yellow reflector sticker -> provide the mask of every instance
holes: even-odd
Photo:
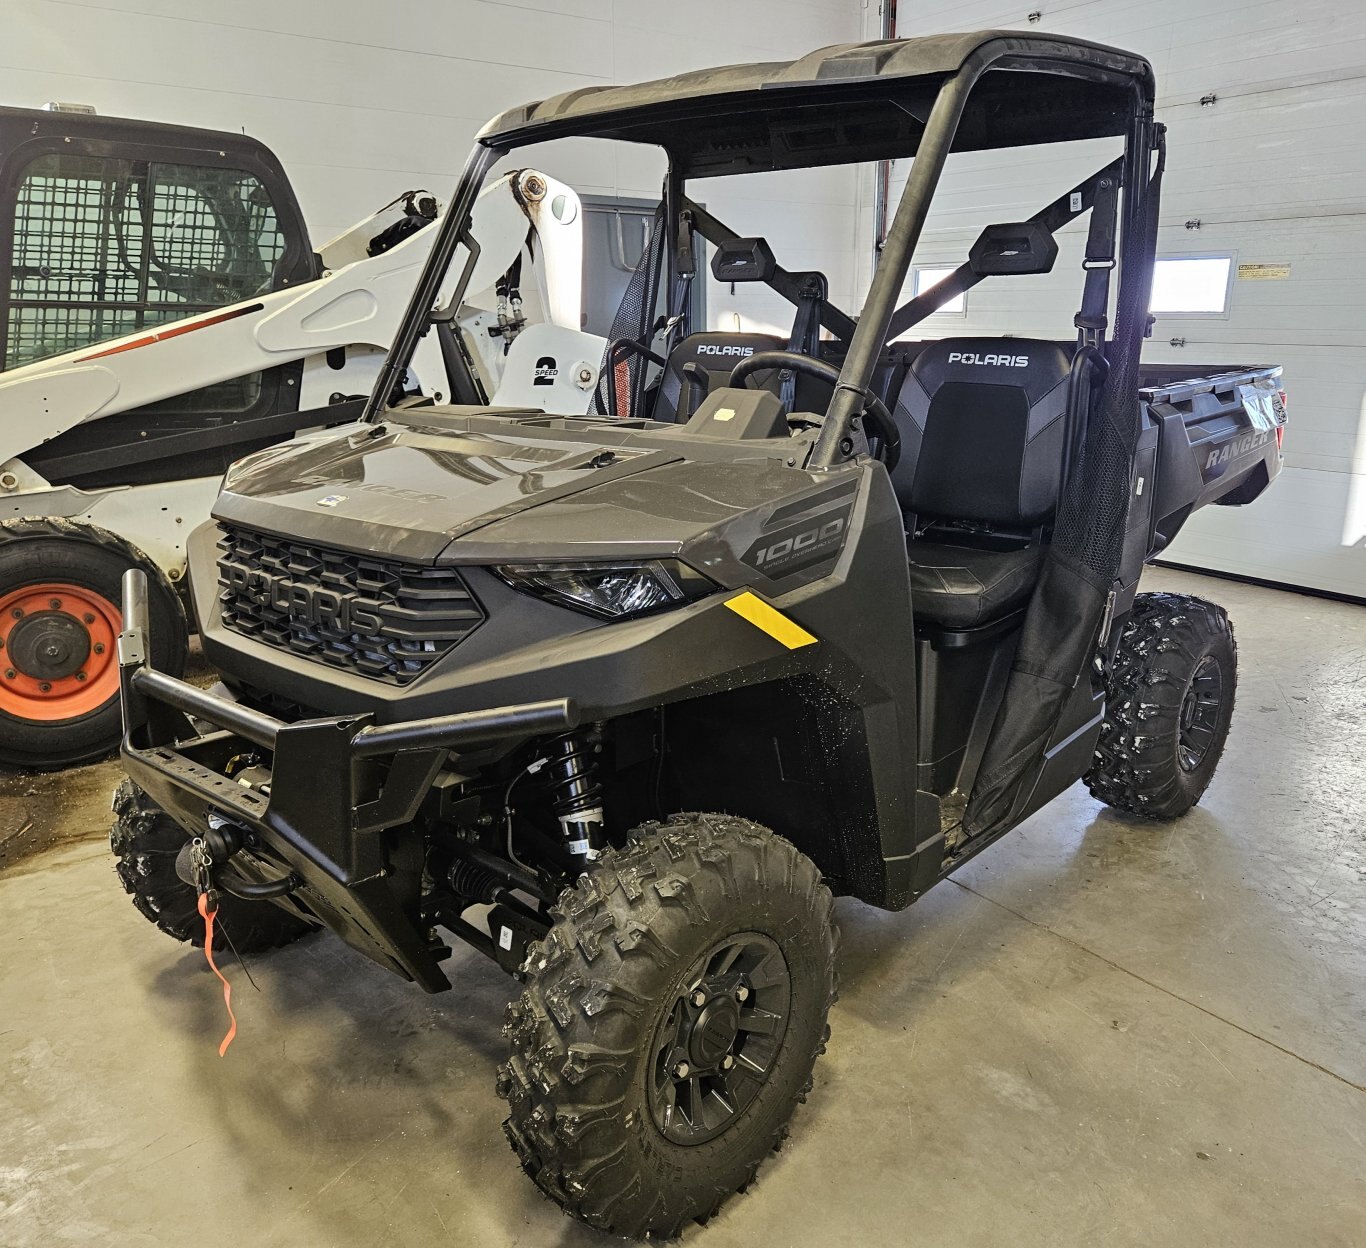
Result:
[[[746,591],[726,601],[727,607],[789,649],[795,649],[817,643],[818,639],[782,613],[763,601],[751,592]]]

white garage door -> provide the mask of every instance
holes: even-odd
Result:
[[[1246,275],[1232,279],[1226,315],[1159,318],[1144,359],[1172,363],[1283,363],[1291,422],[1284,441],[1286,468],[1276,486],[1251,508],[1204,508],[1164,556],[1180,563],[1356,596],[1366,596],[1366,4],[1305,0],[1293,6],[1243,0],[1096,0],[1042,5],[1037,28],[1113,44],[1148,56],[1158,75],[1158,117],[1168,124],[1169,153],[1158,256],[1224,255]],[[982,221],[1029,214],[1059,193],[1069,175],[1086,176],[1101,160],[1071,147],[1033,150],[1020,158],[965,155],[953,159],[945,189],[953,193],[933,216],[916,263],[957,262]],[[1074,307],[1039,306],[1022,287],[998,280],[971,291],[962,317],[934,316],[922,332],[936,336],[969,332],[1067,335]],[[1029,5],[902,0],[897,32],[904,37],[954,30],[1028,27]],[[1077,260],[1083,235],[1076,229],[1063,243],[1059,265]],[[974,207],[970,228],[952,209]],[[907,169],[897,167],[892,192],[897,195]]]

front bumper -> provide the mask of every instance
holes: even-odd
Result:
[[[365,955],[434,992],[449,987],[420,920],[415,882],[420,875],[420,847],[407,846],[406,870],[394,870],[393,856],[402,850],[391,830],[410,823],[452,752],[468,753],[511,740],[570,730],[577,724],[576,707],[566,698],[381,725],[365,714],[284,722],[150,668],[145,574],[130,569],[123,582],[123,632],[119,639],[124,736],[120,754],[129,776],[192,836],[206,836],[212,815],[244,830],[246,845],[232,864],[265,885],[293,874],[297,881],[281,904],[301,906]]]

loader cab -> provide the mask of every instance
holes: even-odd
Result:
[[[101,344],[313,280],[320,272],[294,191],[276,155],[261,142],[245,135],[78,112],[0,108],[0,369],[7,371],[71,352],[98,353]],[[291,363],[249,373],[65,430],[28,451],[24,461],[51,483],[89,489],[176,481],[219,472],[236,457],[269,444],[279,435],[252,436],[263,420],[299,407],[303,364]],[[241,425],[245,435],[218,449],[160,454],[152,450],[162,439],[227,425]]]
[[[0,110],[0,367],[11,369],[315,278],[315,261],[298,203],[277,158],[264,144],[242,135],[76,112],[4,108]]]

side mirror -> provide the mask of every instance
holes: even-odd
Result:
[[[997,275],[1047,273],[1051,271],[1058,254],[1056,239],[1044,226],[1036,221],[988,225],[969,251],[969,265],[975,274],[982,277]]]

